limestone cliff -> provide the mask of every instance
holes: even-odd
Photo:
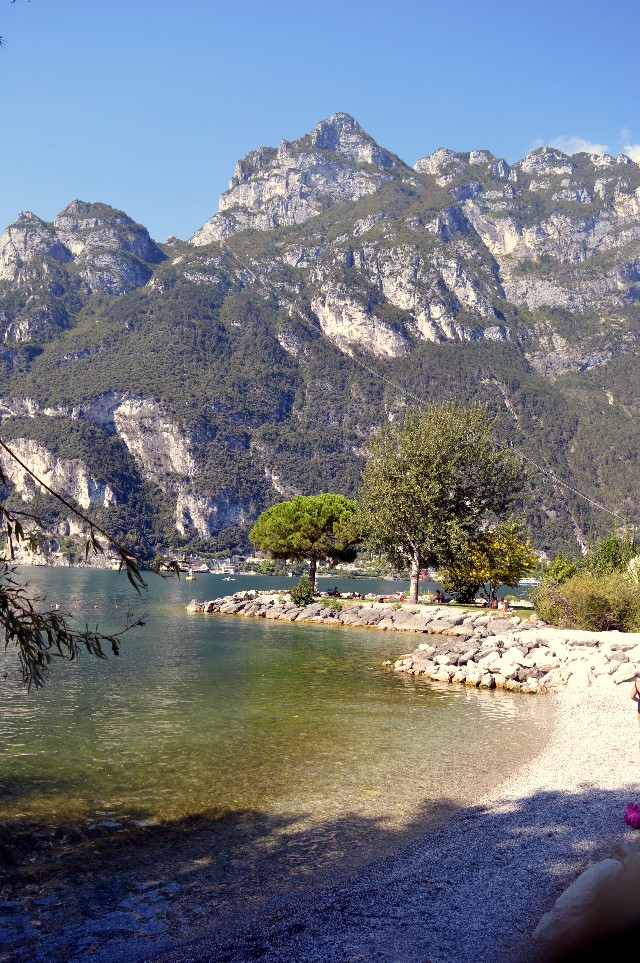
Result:
[[[237,165],[228,190],[220,199],[219,210],[190,240],[194,245],[201,246],[250,228],[263,230],[303,223],[333,204],[356,199],[375,192],[389,177],[389,170],[405,168],[400,160],[379,146],[348,114],[338,113],[317,125],[309,135],[292,142],[283,141],[278,149],[264,148],[251,152]]]
[[[640,364],[640,167],[629,159],[540,148],[513,165],[482,148],[461,153],[442,147],[410,166],[376,143],[349,114],[337,113],[297,140],[254,150],[238,163],[217,211],[186,243],[173,238],[160,247],[128,215],[102,204],[73,201],[50,223],[23,212],[0,238],[0,392],[3,427],[66,492],[80,492],[79,501],[112,514],[124,536],[135,531],[141,542],[214,537],[247,525],[260,509],[282,496],[322,489],[354,494],[371,429],[415,399],[454,397],[484,400],[498,415],[504,437],[626,518],[636,517],[635,477],[640,467]],[[541,547],[583,545],[595,523],[591,508],[536,476],[532,517]],[[27,498],[28,482],[13,471],[11,482]],[[104,458],[91,460],[91,452],[102,445]]]
[[[45,484],[66,497],[75,500],[82,509],[89,509],[96,506],[111,507],[117,504],[118,498],[107,483],[91,476],[86,466],[81,460],[56,458],[42,445],[28,439],[17,439],[12,444],[12,449],[18,456]],[[2,450],[0,454],[0,466],[5,476],[14,486],[25,501],[31,502],[41,487],[21,465]]]
[[[0,238],[0,320],[6,341],[31,341],[52,325],[66,327],[89,295],[121,295],[147,283],[152,275],[152,266],[161,262],[165,256],[149,236],[148,232],[125,214],[103,204],[91,204],[76,200],[63,209],[50,224],[29,212],[21,212]],[[23,297],[11,297],[11,292],[24,293]]]

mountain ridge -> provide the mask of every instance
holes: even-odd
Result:
[[[411,397],[480,399],[497,415],[501,434],[621,517],[638,518],[634,479],[639,445],[637,356],[640,313],[640,167],[624,156],[568,154],[540,147],[512,166],[485,149],[459,153],[441,147],[411,167],[374,141],[348,114],[336,114],[296,141],[253,151],[239,162],[218,210],[188,241],[153,242],[145,228],[109,205],[72,201],[51,223],[22,212],[0,239],[1,407],[4,433],[30,443],[44,467],[55,445],[76,452],[96,490],[116,493],[97,509],[140,545],[204,540],[238,545],[255,513],[280,496],[325,489],[354,494],[368,435],[384,418],[397,417]],[[581,544],[602,529],[604,517],[592,505],[537,477],[530,514],[540,550]],[[108,478],[89,450],[99,437],[119,447],[122,478]],[[9,496],[37,498],[17,478]],[[91,424],[93,434],[74,434],[78,421]],[[61,479],[72,469],[51,463]],[[48,507],[54,525],[69,526]]]

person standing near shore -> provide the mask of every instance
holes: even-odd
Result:
[[[631,699],[636,702],[638,711],[638,718],[640,724],[640,691],[638,688],[638,680],[637,677],[634,681],[631,695]]]

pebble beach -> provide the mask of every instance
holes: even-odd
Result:
[[[640,729],[635,705],[630,698],[631,683],[612,679],[622,669],[631,670],[634,640],[597,643],[609,652],[586,688],[584,672],[576,673],[580,684],[541,694],[517,694],[516,699],[546,699],[551,709],[547,740],[536,756],[508,776],[498,787],[464,804],[454,798],[427,812],[417,832],[380,856],[349,870],[348,855],[329,872],[314,871],[314,858],[308,849],[299,856],[311,870],[295,889],[283,878],[261,902],[245,894],[233,912],[224,912],[224,892],[218,906],[209,898],[216,871],[201,860],[210,845],[207,826],[188,827],[171,839],[152,827],[104,840],[104,871],[113,855],[111,843],[120,847],[124,888],[117,911],[107,911],[107,905],[88,905],[61,929],[33,929],[33,912],[50,899],[47,890],[34,892],[29,916],[19,902],[3,904],[4,924],[25,927],[23,941],[0,944],[0,960],[73,961],[82,959],[96,962],[157,960],[166,963],[205,961],[288,963],[339,963],[377,961],[388,963],[457,963],[468,960],[504,963],[547,963],[550,947],[531,938],[536,926],[561,893],[587,868],[640,844],[640,835],[622,822],[626,804],[640,801]],[[489,623],[476,626],[480,647],[499,645]],[[132,888],[126,877],[134,871],[150,883]],[[397,641],[399,656],[412,633],[403,626]],[[523,652],[522,627],[515,623],[509,627]],[[492,766],[492,759],[479,752],[478,767]],[[583,638],[566,651],[586,652]],[[171,855],[174,849],[185,854],[180,866]],[[443,644],[461,643],[454,633]],[[448,683],[436,680],[423,684],[444,686]],[[430,652],[418,648],[416,659]],[[510,748],[505,734],[505,757]],[[157,846],[149,847],[157,832]]]
[[[638,715],[626,685],[609,689],[567,690],[545,697],[554,700],[555,712],[548,743],[535,759],[471,807],[451,808],[440,824],[387,859],[376,861],[345,882],[280,900],[237,927],[214,930],[157,958],[167,963],[210,960],[245,961],[259,958],[266,963],[365,961],[406,961],[410,963],[458,963],[466,960],[535,963],[549,959],[549,950],[531,938],[537,923],[561,893],[583,870],[640,837],[622,822],[626,803],[640,799],[640,760]]]

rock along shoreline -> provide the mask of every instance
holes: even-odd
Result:
[[[220,614],[373,629],[441,637],[435,642],[422,642],[410,653],[387,665],[398,671],[439,682],[458,683],[473,687],[496,688],[533,694],[555,692],[568,688],[584,689],[592,686],[612,690],[640,675],[640,633],[600,632],[552,628],[534,616],[524,622],[519,616],[480,609],[476,612],[454,607],[373,600],[369,599],[343,606],[323,600],[301,607],[294,605],[286,592],[250,590],[204,602],[193,599],[186,607],[189,612]]]

